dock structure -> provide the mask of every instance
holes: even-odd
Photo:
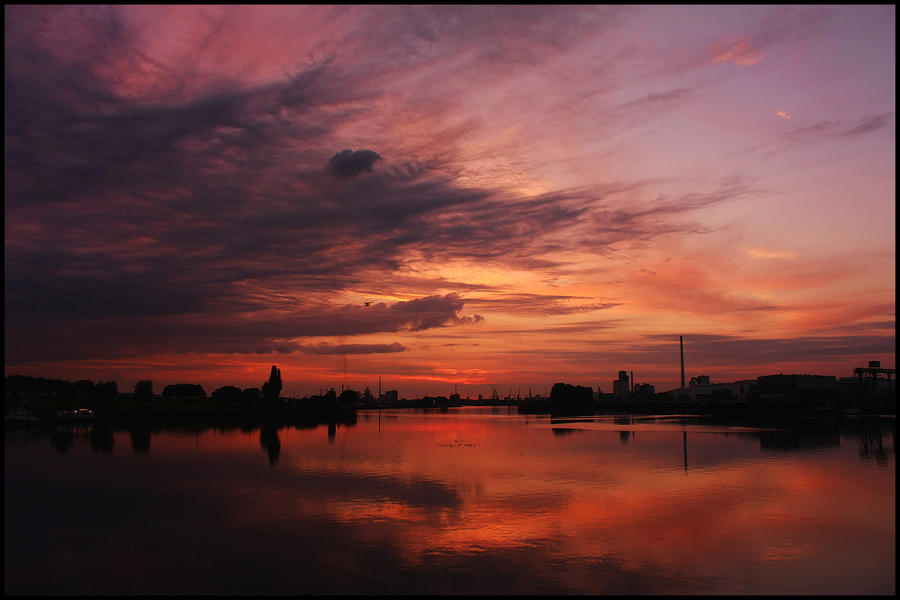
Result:
[[[858,367],[854,369],[854,374],[861,384],[868,384],[877,387],[878,382],[881,378],[880,375],[885,375],[887,379],[887,386],[890,391],[893,387],[893,378],[896,374],[896,369],[881,368],[880,361],[870,361],[868,367]]]

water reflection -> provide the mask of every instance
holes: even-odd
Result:
[[[800,427],[762,428],[708,425],[699,425],[696,417],[683,420],[683,424],[674,426],[671,418],[658,416],[640,417],[616,415],[607,419],[616,425],[630,425],[628,429],[615,430],[612,424],[608,428],[614,430],[621,445],[636,441],[636,431],[652,432],[676,431],[682,434],[682,463],[687,464],[687,431],[757,442],[760,449],[766,452],[781,452],[790,453],[841,448],[841,438],[856,438],[860,458],[874,460],[879,464],[888,464],[895,445],[895,425],[892,419],[856,419],[820,421]],[[49,437],[52,450],[60,454],[68,453],[77,439],[89,440],[91,449],[98,454],[113,454],[115,446],[115,432],[128,431],[132,452],[136,455],[149,455],[152,438],[163,431],[180,431],[193,433],[197,448],[200,437],[212,431],[224,436],[236,430],[248,434],[258,433],[260,445],[266,452],[273,467],[278,461],[282,443],[278,432],[284,425],[245,423],[227,426],[220,424],[209,426],[198,424],[152,429],[146,424],[133,424],[123,428],[107,423],[91,424],[64,424],[51,428],[19,428],[6,431],[6,441],[24,443]],[[576,432],[596,429],[605,430],[602,418],[588,419],[551,419],[545,421],[556,439],[570,438]],[[393,423],[404,416],[399,414],[362,414],[362,422],[382,432],[382,417],[386,423]],[[323,424],[295,424],[289,428],[298,431],[326,428],[328,444],[334,444],[338,423]],[[510,417],[521,425],[541,427],[540,421],[521,419],[514,415]],[[729,455],[718,453],[722,460],[730,460]],[[432,410],[431,415],[444,414],[449,412]],[[352,428],[355,423],[342,425]]]
[[[204,429],[120,429],[97,436],[48,432],[49,441],[24,447],[7,437],[7,591],[250,593],[612,593],[643,594],[894,593],[894,421],[817,424],[783,429],[741,427],[667,418],[524,419],[507,412],[450,411],[362,413],[359,424],[335,434],[340,425],[212,427]],[[49,493],[68,502],[51,510],[33,499]],[[348,576],[330,577],[336,563]],[[54,578],[37,576],[50,568]]]
[[[113,426],[107,423],[95,423],[90,433],[90,444],[93,451],[99,454],[112,454],[114,446]]]
[[[793,452],[811,450],[818,450],[828,448],[836,448],[840,446],[840,436],[837,428],[826,427],[821,429],[809,430],[785,430],[765,431],[760,433],[760,447],[765,450]]]
[[[51,445],[54,450],[60,454],[65,454],[71,447],[74,441],[74,430],[70,427],[63,426],[54,428],[51,434]]]
[[[277,462],[281,449],[281,444],[277,428],[273,425],[263,425],[260,429],[259,440],[262,447],[266,450],[269,460],[270,466],[274,466]]]
[[[884,442],[883,425],[880,421],[873,421],[860,430],[859,454],[862,459],[873,459],[881,466],[887,466],[889,458],[888,455],[888,450]],[[890,428],[892,447],[895,445],[895,428]]]
[[[147,455],[150,449],[151,433],[150,427],[142,424],[130,426],[129,432],[133,453],[136,455]]]

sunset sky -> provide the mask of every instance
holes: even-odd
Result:
[[[459,393],[546,393],[557,380],[610,391],[620,368],[663,391],[680,385],[678,335],[684,335],[686,372],[726,382],[780,372],[848,376],[871,359],[895,367],[895,6],[395,6],[5,7],[5,373],[69,379],[117,380],[120,392],[151,378],[158,393],[167,383],[201,383],[208,393],[221,385],[260,386],[278,364],[287,394],[307,395],[328,387],[399,389],[401,397]]]

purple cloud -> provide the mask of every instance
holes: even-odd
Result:
[[[364,172],[372,172],[373,163],[382,159],[377,153],[371,150],[360,150],[354,151],[349,149],[345,149],[335,154],[329,161],[327,165],[327,170],[337,177],[352,177]]]

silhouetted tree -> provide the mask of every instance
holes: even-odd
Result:
[[[258,405],[261,401],[261,394],[259,388],[246,388],[241,391],[241,402],[247,407],[253,407]]]
[[[96,383],[94,391],[94,396],[96,400],[106,402],[114,401],[118,396],[117,383],[114,381],[101,382]]]
[[[282,387],[281,372],[274,364],[271,369],[269,380],[262,385],[262,397],[266,403],[276,403],[279,397]]]
[[[76,381],[74,385],[76,394],[83,395],[91,398],[94,394],[95,386],[93,382],[88,379]]]
[[[4,392],[15,398],[19,396],[54,397],[63,401],[73,400],[75,396],[75,388],[71,382],[64,380],[49,379],[18,375],[12,375],[5,378]]]
[[[151,380],[139,380],[134,387],[134,398],[135,402],[144,403],[149,403],[152,399],[153,395],[152,382]]]
[[[551,389],[550,402],[551,413],[558,414],[572,414],[580,412],[591,411],[593,408],[593,390],[589,387],[579,386],[563,383],[555,383]]]
[[[218,402],[223,406],[227,403],[237,403],[241,401],[242,392],[240,388],[228,385],[230,386],[224,386],[217,389],[210,395],[211,399]]]
[[[181,384],[171,384],[166,386],[161,394],[164,396],[170,398],[178,397],[192,399],[206,399],[206,394],[202,386],[198,384],[189,384],[183,383]]]

